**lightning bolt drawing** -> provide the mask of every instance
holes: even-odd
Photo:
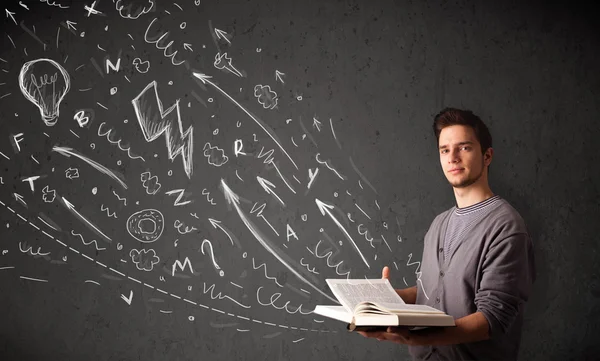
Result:
[[[164,133],[169,158],[172,162],[176,156],[181,155],[183,162],[183,167],[189,179],[193,171],[192,153],[193,155],[193,128],[191,125],[184,133],[181,121],[179,99],[172,106],[165,110],[157,92],[157,85],[156,81],[151,81],[132,102],[136,115],[146,141],[151,142],[155,140]]]

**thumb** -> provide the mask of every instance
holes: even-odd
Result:
[[[388,279],[389,281],[390,275],[389,267],[385,266],[382,271],[382,279]]]

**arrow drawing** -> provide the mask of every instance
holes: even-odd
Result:
[[[291,157],[271,132],[267,129],[265,124],[260,120],[255,117],[247,110],[243,107],[228,94],[218,86],[210,80],[212,77],[205,74],[193,72],[193,76],[199,79],[205,85],[208,83],[220,92],[243,111],[260,126],[262,130],[266,132],[269,136],[278,146],[282,151],[289,159],[292,163],[297,170],[298,167]]]
[[[313,118],[313,125],[320,133],[321,129],[322,123],[314,117]]]
[[[193,50],[191,44],[187,43],[184,43],[183,47],[187,50],[193,52]]]
[[[76,23],[78,22],[74,22],[67,20],[66,23],[68,29],[73,29],[71,30],[77,31],[77,30],[74,25],[78,24]]]
[[[193,148],[193,128],[191,125],[184,133],[181,121],[179,102],[179,98],[172,106],[165,110],[163,109],[163,105],[158,95],[156,81],[151,81],[132,101],[133,106],[140,126],[146,141],[151,142],[164,134],[169,158],[172,162],[176,156],[181,155],[183,162],[184,169],[189,179],[193,172],[193,164],[192,160]]]
[[[239,196],[232,191],[227,185],[223,179],[221,179],[222,190],[223,190],[225,197],[229,204],[233,205],[239,216],[242,221],[261,245],[281,263],[302,281],[321,294],[337,304],[340,302],[338,302],[314,285],[296,270],[291,264],[293,261],[283,252],[270,242],[266,236],[246,217],[240,206]],[[309,277],[313,278],[316,281],[313,276],[309,274]]]
[[[350,235],[345,229],[342,225],[335,217],[331,212],[331,209],[335,209],[333,205],[329,205],[323,202],[318,199],[314,199],[322,215],[327,214],[344,234],[351,243],[369,269],[370,267],[366,259]]]
[[[6,9],[5,8],[6,13],[6,17],[10,17],[13,21],[16,24],[14,25],[18,25],[14,17],[12,16],[17,13],[13,12],[12,12]]]
[[[122,293],[121,295],[121,299],[122,299],[129,305],[131,305],[133,294],[133,293],[131,290],[130,293],[129,297],[125,297]]]
[[[217,28],[214,28],[215,34],[216,35],[218,39],[223,39],[228,42],[229,45],[231,45],[231,43],[229,39],[228,38],[228,34],[225,32]]]
[[[126,189],[128,188],[124,181],[119,178],[115,172],[96,162],[90,159],[79,153],[71,148],[65,147],[53,146],[52,150],[67,157],[74,156],[84,161],[94,168],[102,173],[107,175],[118,182],[119,182],[122,187]]]
[[[267,180],[259,176],[256,176],[257,180],[266,193],[272,195],[285,207],[285,204],[281,199],[274,191],[273,189],[277,187],[274,184]]]
[[[282,77],[282,76],[285,76],[285,73],[281,72],[277,70],[276,69],[275,74],[276,81],[279,80],[283,85],[284,81]]]
[[[29,207],[27,205],[23,198],[23,196],[15,192],[16,193],[13,193],[15,200],[17,201],[27,208]]]
[[[90,222],[78,212],[75,208],[73,204],[63,197],[61,197],[64,204],[67,208],[67,209],[73,213],[88,225],[92,230],[96,232],[102,236],[110,242],[112,242],[112,239],[106,235],[93,224]]]
[[[222,229],[220,230],[223,231],[229,239],[232,245],[234,244],[232,237],[228,231],[225,227],[221,225],[221,221],[215,220],[217,219],[208,218],[209,221],[213,227],[213,228],[217,229],[216,228]],[[238,242],[237,242],[237,238],[235,243],[240,243]],[[237,246],[241,248],[239,244]]]

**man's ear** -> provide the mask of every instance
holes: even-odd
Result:
[[[493,157],[493,148],[489,147],[484,154],[484,161],[486,165],[490,165],[491,162]]]

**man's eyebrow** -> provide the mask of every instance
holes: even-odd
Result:
[[[465,145],[471,145],[475,143],[471,141],[462,141],[464,142],[460,142],[454,145],[458,146]],[[439,149],[443,149],[448,148],[448,145],[443,145],[439,146]]]

